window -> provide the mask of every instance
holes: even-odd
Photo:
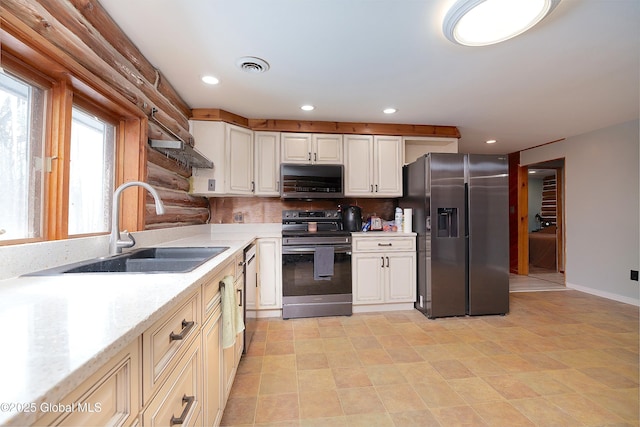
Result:
[[[0,71],[0,171],[0,240],[20,240],[41,238],[43,234],[43,169],[47,167],[43,157],[44,114],[45,92],[37,87]]]
[[[72,113],[69,177],[69,201],[68,234],[73,235],[106,232],[110,231],[111,211],[111,200],[114,189],[115,155],[115,126],[74,107]]]

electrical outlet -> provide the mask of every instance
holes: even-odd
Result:
[[[233,222],[236,223],[243,223],[244,221],[244,216],[243,212],[234,212],[233,215]]]
[[[630,280],[639,281],[639,274],[638,270],[631,270],[630,273]]]
[[[215,187],[216,181],[215,179],[209,179],[208,182],[208,191],[215,191]]]

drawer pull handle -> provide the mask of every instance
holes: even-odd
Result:
[[[170,341],[179,340],[181,340],[185,338],[185,337],[191,329],[195,325],[195,321],[189,321],[183,320],[182,323],[182,331],[178,334],[173,333],[175,332],[171,332],[170,337]]]
[[[392,243],[388,243],[382,244],[384,243],[378,243],[378,246],[381,247],[391,247],[392,245]]]
[[[183,395],[182,399],[182,403],[186,405],[180,417],[178,419],[172,415],[170,422],[170,426],[176,425],[180,425],[184,423],[187,416],[195,400],[195,396],[189,396]]]
[[[236,290],[239,294],[239,302],[238,306],[241,307],[243,306],[243,293],[242,289],[238,289]]]

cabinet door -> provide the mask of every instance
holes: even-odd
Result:
[[[312,162],[316,164],[343,164],[343,140],[342,135],[328,134],[312,134]]]
[[[282,267],[282,261],[281,238],[263,238],[258,240],[257,245],[258,267],[258,305],[257,309],[282,309],[282,281],[281,277]]]
[[[373,173],[372,169],[373,157],[373,136],[365,135],[345,135],[344,140],[345,182],[345,196],[360,196],[364,195],[371,196],[373,189]]]
[[[190,192],[195,194],[212,195],[220,195],[225,193],[226,166],[225,135],[225,123],[221,122],[207,121],[190,121],[190,130],[194,138],[195,144],[195,148],[215,163],[214,169],[207,169],[193,168],[193,175],[191,179],[191,185]],[[213,184],[213,190],[210,190],[209,183]]]
[[[220,304],[218,303],[214,310],[213,314],[209,321],[205,324],[202,331],[203,362],[203,380],[204,384],[203,399],[204,425],[209,426],[219,425],[221,419],[223,407],[222,388],[222,363],[220,322],[221,314]]]
[[[255,195],[268,196],[278,196],[280,190],[279,185],[280,173],[279,169],[280,161],[280,132],[255,132],[254,137],[254,144],[255,154],[254,158],[255,166],[255,171],[254,175],[255,183]]]
[[[415,253],[385,253],[385,265],[388,264],[388,268],[385,268],[387,276],[387,294],[384,299],[388,302],[414,302],[416,298],[416,257]]]
[[[254,189],[253,170],[253,138],[252,131],[237,126],[227,125],[227,139],[226,143],[227,155],[227,169],[228,173],[227,180],[228,188],[226,189],[228,194],[252,194]]]
[[[311,163],[312,155],[312,151],[311,134],[305,133],[281,133],[281,159],[282,163],[297,163],[306,164]]]
[[[402,196],[402,172],[403,158],[402,139],[398,136],[374,136],[374,196],[379,197],[398,197]]]
[[[353,292],[353,301],[354,305],[361,304],[380,303],[384,303],[383,280],[383,264],[385,261],[384,254],[378,254],[365,253],[361,254],[352,254],[352,260],[353,268],[352,272]]]

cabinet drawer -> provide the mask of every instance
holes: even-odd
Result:
[[[172,371],[167,380],[160,389],[158,394],[148,405],[143,414],[142,419],[144,426],[168,426],[172,425],[193,426],[200,415],[202,404],[202,387],[200,370],[201,366],[201,353],[200,340],[196,339],[190,346],[187,352],[180,360],[176,368]]]
[[[233,260],[230,260],[215,277],[203,286],[203,302],[204,318],[207,319],[212,314],[214,309],[220,302],[220,282],[225,276],[230,275],[235,277],[235,266]]]
[[[169,372],[177,362],[179,354],[183,353],[188,345],[198,333],[201,323],[200,292],[196,292],[176,309],[161,319],[142,334],[143,342],[143,402],[147,403],[160,382],[167,376]]]
[[[132,424],[136,419],[139,408],[139,374],[140,370],[139,339],[137,339],[60,402],[54,402],[55,406],[47,407],[50,411],[37,421],[35,425],[78,426],[100,425],[105,426],[120,426]],[[39,409],[46,408],[44,403]]]
[[[353,243],[353,252],[382,252],[405,251],[415,251],[416,245],[416,239],[414,236],[400,237],[393,237],[377,236],[374,238],[370,238],[354,237],[352,241]]]

